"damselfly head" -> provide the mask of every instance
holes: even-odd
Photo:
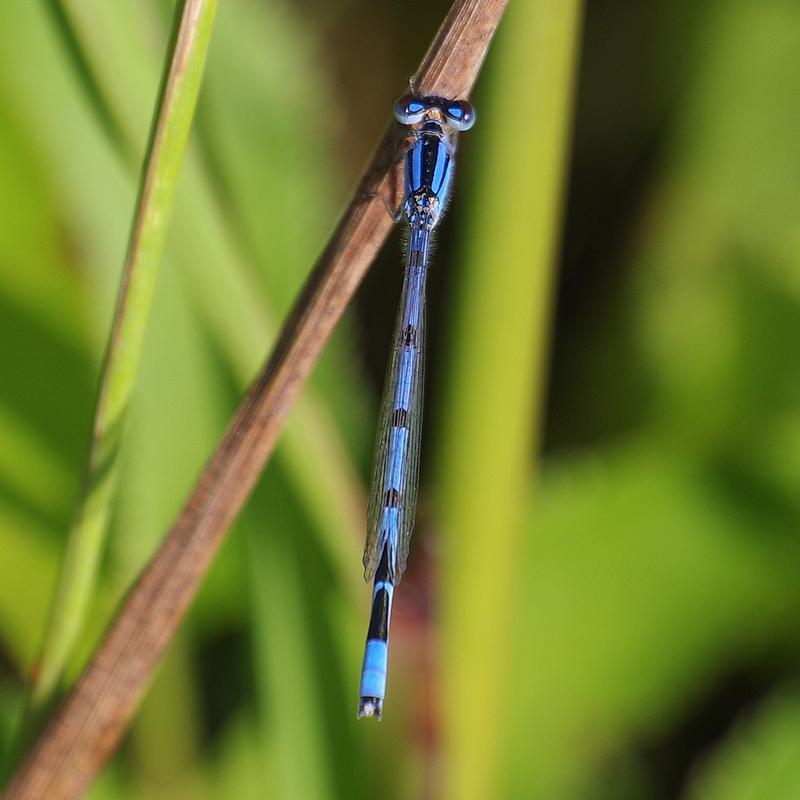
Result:
[[[394,110],[395,119],[404,126],[416,125],[426,119],[434,119],[439,120],[457,131],[462,132],[470,129],[475,123],[476,113],[472,105],[464,100],[448,100],[441,98],[424,96],[412,93],[404,96],[395,103]]]

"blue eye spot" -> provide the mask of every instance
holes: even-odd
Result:
[[[395,103],[394,110],[395,119],[402,125],[412,125],[421,121],[429,109],[429,105],[424,98],[412,94],[408,94],[401,98]]]
[[[466,101],[451,101],[444,105],[440,106],[448,124],[458,131],[465,131],[470,129],[474,124],[476,116],[475,111],[471,104]]]

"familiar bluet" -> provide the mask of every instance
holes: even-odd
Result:
[[[408,224],[408,250],[401,301],[393,336],[392,353],[382,400],[368,512],[368,531],[363,560],[366,581],[374,579],[372,606],[360,682],[359,717],[381,718],[386,687],[389,631],[394,591],[405,569],[416,506],[422,415],[424,350],[425,289],[431,236],[447,203],[452,180],[457,133],[472,128],[476,114],[469,102],[409,94],[398,100],[394,108],[395,119],[408,129],[404,159],[404,198],[401,210]]]

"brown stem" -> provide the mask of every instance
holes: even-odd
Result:
[[[248,391],[169,534],[135,584],[90,663],[8,785],[4,800],[71,800],[80,796],[112,755],[128,725],[160,659],[180,623],[226,533],[248,497],[274,447],[282,425],[327,340],[393,225],[379,197],[391,196],[394,139],[392,127],[383,137],[354,197],[303,290],[267,364]],[[469,96],[490,43],[508,0],[455,0],[415,77],[415,88],[425,93],[456,98]]]

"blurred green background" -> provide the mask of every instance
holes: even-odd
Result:
[[[439,235],[431,281],[425,436],[420,506],[409,569],[397,596],[386,714],[380,725],[354,719],[369,591],[359,577],[365,497],[377,408],[400,283],[401,236],[394,234],[327,349],[264,477],[226,544],[117,756],[89,794],[95,799],[495,797],[580,800],[800,798],[800,191],[800,6],[793,0],[591,0],[576,31],[577,2],[515,0],[499,33],[474,96],[480,121],[462,140],[456,197]],[[118,601],[169,526],[340,214],[398,96],[449,6],[420,0],[222,0],[124,442],[120,487],[91,618],[71,667],[71,681],[91,652]],[[98,374],[124,255],[137,181],[174,8],[167,0],[12,1],[0,4],[0,731],[6,759],[38,648],[82,471]],[[568,67],[577,59],[573,98]]]

